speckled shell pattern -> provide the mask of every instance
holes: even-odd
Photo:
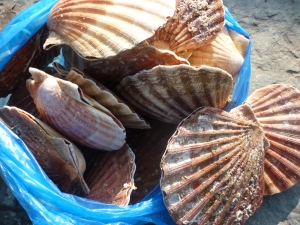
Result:
[[[74,83],[83,90],[83,92],[94,99],[100,104],[108,109],[124,126],[128,128],[145,129],[149,129],[150,125],[147,122],[122,100],[115,94],[99,82],[98,82],[90,76],[75,68],[73,68],[68,72],[56,63],[54,63],[56,69],[58,73],[57,76],[60,78]]]
[[[66,44],[71,46],[77,53],[83,57],[92,57],[101,58],[115,55],[122,51],[133,47],[153,35],[155,30],[166,22],[168,17],[173,15],[176,5],[176,0],[140,0],[138,1],[132,0],[60,0],[52,9],[49,15],[47,23],[48,28],[51,32],[43,48],[48,49],[54,45]]]
[[[31,94],[43,120],[70,139],[77,143],[101,150],[117,150],[123,146],[125,142],[125,130],[123,126],[108,110],[86,95],[82,91],[76,84],[54,77],[34,68],[28,69],[34,78],[27,80],[27,87]]]
[[[52,181],[53,181],[62,192],[79,195],[86,194],[90,191],[83,178],[83,174],[86,168],[86,162],[80,150],[70,141],[43,122],[30,114],[16,107],[3,106],[0,110],[0,120],[17,135],[26,145],[31,151],[39,164]]]
[[[143,70],[135,75],[124,78],[117,88],[117,92],[141,112],[164,122],[177,124],[194,110],[202,106],[209,106],[218,108],[222,108],[227,104],[229,96],[233,87],[233,80],[231,75],[221,69],[204,66],[197,68],[185,65],[177,65],[173,66],[157,66],[150,70]]]
[[[250,104],[259,122],[263,128],[265,135],[270,142],[270,147],[266,153],[264,164],[265,171],[264,175],[265,183],[265,195],[270,195],[279,193],[297,183],[300,179],[300,103],[300,91],[292,86],[283,84],[274,84],[262,88],[255,91],[247,98],[246,102]]]
[[[125,206],[129,203],[132,191],[135,189],[134,180],[133,178],[135,173],[136,168],[135,161],[135,156],[130,147],[126,143],[120,150],[111,152],[105,151],[99,151],[91,149],[82,150],[87,162],[87,167],[86,171],[84,175],[86,181],[90,188],[90,193],[84,196],[84,197],[102,202],[102,203],[115,204],[121,206]]]
[[[220,68],[230,73],[233,77],[237,76],[244,61],[244,55],[240,54],[246,52],[248,46],[240,43],[238,39],[235,34],[236,39],[235,43],[229,34],[227,27],[223,27],[222,32],[218,34],[215,40],[209,43],[194,50],[192,54],[188,59],[188,60],[192,66],[198,66],[205,65]],[[242,34],[240,38],[242,42],[243,41],[248,41],[244,39]],[[245,49],[241,49],[242,47],[247,48]]]
[[[89,60],[83,59],[77,55],[74,51],[67,47],[63,47],[63,54],[66,60],[66,65],[67,69],[71,69],[71,67],[75,67],[86,72],[104,85],[112,90],[120,83],[123,78],[133,75],[143,70],[151,69],[156,66],[161,65],[173,65],[184,64],[189,65],[189,62],[187,60],[176,55],[174,52],[166,50],[162,50],[150,45],[144,46],[138,46],[128,50],[119,53],[118,55],[110,57],[94,60]]]
[[[261,205],[264,191],[263,166],[265,152],[269,146],[264,134],[251,109],[248,105],[244,104],[228,113],[220,109],[205,107],[195,111],[180,123],[175,133],[170,139],[165,153],[162,158],[161,165],[162,172],[161,185],[165,204],[177,224],[243,224]]]
[[[188,58],[190,51],[198,47],[215,39],[217,34],[219,33],[224,25],[224,8],[222,0],[181,0],[173,16],[168,19],[168,22],[158,29],[156,30],[155,35],[147,40],[148,43],[159,48],[168,49],[173,51],[181,57]]]

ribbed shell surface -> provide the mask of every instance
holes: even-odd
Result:
[[[63,79],[69,81],[78,85],[83,91],[85,93],[94,99],[99,103],[108,109],[124,126],[128,128],[145,129],[149,129],[150,125],[140,116],[131,108],[123,101],[111,91],[88,75],[77,69],[73,68],[68,72],[59,68],[58,64],[55,64],[58,72],[58,76]]]
[[[176,5],[176,0],[170,0],[103,0],[60,0],[52,9],[49,15],[47,23],[48,28],[51,32],[43,47],[47,49],[54,45],[63,44],[68,44],[78,53],[84,57],[93,57],[100,58],[115,55],[124,50],[129,49],[146,39],[152,36],[157,28],[162,25],[167,21],[167,17],[173,15]]]
[[[253,214],[260,205],[262,201],[264,189],[263,170],[263,165],[265,149],[269,146],[258,123],[255,119],[249,107],[243,105],[239,110],[228,113],[216,108],[205,107],[194,112],[188,117],[180,123],[175,133],[170,139],[165,153],[162,158],[161,165],[162,170],[161,187],[163,193],[164,201],[171,215],[177,224],[244,224],[247,219]]]
[[[72,66],[85,71],[94,78],[102,83],[109,88],[113,89],[120,83],[122,79],[128,76],[134,75],[142,70],[150,69],[156,66],[161,65],[174,65],[185,64],[189,65],[189,62],[185,59],[177,56],[174,52],[166,50],[161,50],[153,46],[148,45],[144,46],[138,46],[128,50],[119,53],[118,55],[106,58],[95,60],[87,60],[80,57],[73,51],[68,47],[63,47],[63,54],[66,60],[66,65],[69,70]]]
[[[123,97],[140,111],[156,119],[169,123],[178,123],[196,109],[202,106],[209,106],[218,108],[222,108],[227,104],[229,96],[232,90],[233,84],[232,76],[225,71],[217,68],[204,66],[197,68],[185,65],[177,65],[173,66],[158,66],[150,70],[145,70],[140,72],[135,75],[124,78],[117,88]]]
[[[90,188],[90,193],[84,196],[84,197],[95,200],[105,203],[112,204],[116,204],[120,206],[127,206],[130,200],[131,192],[135,189],[134,180],[133,179],[136,167],[135,162],[135,156],[130,147],[126,143],[120,150],[111,152],[103,151],[99,151],[92,149],[86,149],[83,151],[87,162],[87,168],[84,178],[85,176],[86,181]]]
[[[83,174],[86,168],[86,162],[80,150],[70,141],[43,122],[26,112],[16,107],[11,107],[5,106],[0,109],[0,121],[2,121],[17,135],[18,135],[34,155],[38,163],[48,176],[57,186],[62,192],[78,195],[90,192],[83,178]]]
[[[224,24],[224,8],[222,0],[181,0],[180,3],[173,16],[168,19],[168,22],[161,27],[156,31],[154,36],[147,40],[149,44],[153,45],[159,48],[172,50],[181,57],[188,58],[190,50],[194,49],[215,39],[217,34],[221,31]]]
[[[229,73],[234,77],[236,76],[240,69],[244,61],[244,56],[239,52],[241,51],[245,52],[245,50],[238,50],[228,31],[226,27],[224,27],[221,33],[219,33],[215,40],[201,47],[194,50],[192,54],[188,59],[188,60],[192,66],[199,66],[204,65],[211,66],[223,69]],[[237,43],[238,47],[242,44]],[[247,49],[248,46],[243,46]]]
[[[35,80],[27,80],[27,86],[41,115],[42,119],[67,137],[74,141],[87,146],[101,150],[116,150],[122,147],[125,142],[125,131],[122,125],[108,110],[104,108],[101,110],[92,106],[81,90],[76,84],[56,78],[41,71],[33,68],[28,69]]]
[[[265,173],[264,177],[265,181],[265,195],[271,195],[281,192],[297,183],[300,179],[300,91],[292,86],[283,84],[273,84],[257,90],[250,95],[246,100],[251,106],[258,120],[263,128],[265,135],[270,142],[270,148],[267,150],[264,163]]]

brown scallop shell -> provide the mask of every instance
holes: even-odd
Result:
[[[215,108],[205,107],[194,112],[188,117],[180,123],[178,128],[174,135],[170,138],[165,154],[162,158],[161,165],[162,170],[161,187],[163,193],[164,201],[171,215],[177,224],[244,224],[247,219],[256,211],[262,202],[264,189],[263,166],[265,152],[269,146],[268,142],[250,107],[244,104],[229,113]]]
[[[4,67],[0,73],[0,97],[5,97],[10,94],[16,89],[30,77],[30,73],[28,71],[29,65],[30,67],[41,52],[40,45],[40,40],[42,29],[41,29],[18,51],[14,55],[8,63]]]
[[[134,180],[133,179],[136,167],[135,164],[135,156],[130,147],[126,143],[122,148],[117,151],[108,152],[106,151],[100,151],[92,149],[87,149],[83,150],[83,152],[87,162],[87,167],[86,171],[84,175],[86,182],[90,188],[90,193],[84,196],[84,197],[102,202],[104,203],[115,204],[122,206],[128,205],[130,198],[131,192],[135,189]]]
[[[144,129],[149,129],[150,125],[139,115],[123,101],[116,95],[99,82],[98,82],[88,75],[77,69],[73,68],[68,72],[61,66],[54,62],[54,66],[58,72],[57,76],[62,79],[69,81],[78,85],[83,91],[85,93],[94,99],[100,104],[107,108],[124,126],[129,128]]]
[[[177,65],[173,66],[158,66],[150,70],[145,70],[140,72],[135,75],[124,78],[117,88],[121,95],[140,111],[152,117],[168,123],[178,123],[196,109],[202,106],[210,106],[218,108],[222,108],[227,104],[229,96],[232,90],[233,84],[232,76],[225,71],[217,68],[204,66],[197,68],[185,65]]]
[[[41,114],[42,119],[52,126],[64,135],[74,141],[80,143],[89,147],[101,150],[116,150],[122,147],[125,142],[125,130],[121,123],[105,108],[91,98],[84,94],[80,88],[75,84],[54,77],[34,68],[30,68],[29,71],[33,76],[33,80],[31,79],[27,80],[27,86],[40,114]]]
[[[63,54],[66,60],[66,65],[68,69],[75,67],[86,72],[94,78],[102,83],[109,88],[114,89],[121,81],[125,77],[133,75],[137,73],[142,70],[150,69],[158,65],[172,65],[185,64],[189,65],[188,61],[178,56],[171,51],[165,50],[161,50],[152,46],[138,46],[128,50],[122,52],[115,56],[102,59],[94,60],[89,60],[83,59],[76,54],[73,50],[67,47],[63,47]]]
[[[251,106],[258,120],[263,128],[265,135],[270,142],[270,147],[266,153],[264,165],[265,171],[265,195],[271,195],[281,192],[297,183],[300,179],[300,107],[300,91],[292,86],[283,84],[273,84],[257,90],[250,95],[246,100]]]
[[[26,83],[24,83],[16,89],[11,95],[6,105],[11,106],[13,106],[23,110],[35,117],[39,119],[41,119],[41,117],[31,96],[26,86]]]
[[[176,0],[138,0],[123,0],[119,1],[109,0],[76,0],[72,1],[66,0],[60,0],[52,9],[49,15],[47,23],[48,28],[51,32],[43,48],[48,49],[55,45],[68,44],[79,54],[83,57],[90,57],[103,58],[115,55],[122,51],[130,49],[153,35],[155,30],[167,21],[167,17],[173,15],[176,5]]]
[[[86,168],[86,162],[81,152],[75,145],[42,121],[22,110],[15,107],[4,106],[0,111],[0,120],[10,128],[17,135],[21,138],[31,151],[42,168],[49,177],[58,187],[61,191],[78,195],[90,192],[83,178],[83,174]]]
[[[136,170],[134,178],[135,182],[136,189],[132,192],[131,197],[130,203],[133,204],[140,202],[159,182],[161,176],[160,163],[161,158],[166,148],[168,140],[175,131],[177,126],[178,125],[164,123],[156,120],[150,119],[149,122],[151,126],[151,129],[145,130],[127,129],[126,132],[127,136],[126,141],[133,151],[135,155]]]
[[[241,35],[241,37],[237,36],[239,34],[231,34],[235,37],[234,41],[229,34],[228,30],[225,26],[220,34],[219,33],[215,40],[209,43],[194,50],[192,54],[188,59],[188,60],[192,66],[199,66],[204,65],[216,67],[220,68],[228,72],[234,77],[237,75],[244,61],[245,52],[246,52],[248,45],[246,45],[248,39]]]
[[[222,0],[214,0],[210,1],[206,0],[181,0],[179,5],[173,16],[169,18],[166,24],[156,30],[155,35],[154,35],[146,41],[151,45],[164,49],[172,50],[181,57],[188,58],[192,50],[215,39],[217,34],[219,33],[224,25],[225,20],[224,15],[224,8]]]

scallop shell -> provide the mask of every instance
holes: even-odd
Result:
[[[124,51],[115,56],[103,59],[93,60],[86,60],[81,58],[73,51],[70,48],[66,47],[63,48],[63,53],[66,60],[66,65],[68,69],[75,67],[86,72],[94,78],[113,90],[121,81],[125,77],[133,75],[142,70],[150,69],[158,65],[172,65],[185,64],[189,65],[188,61],[184,59],[179,57],[174,53],[170,51],[166,50],[161,50],[152,46],[138,46],[128,50]]]
[[[166,24],[156,30],[155,35],[147,40],[148,43],[159,48],[171,50],[178,54],[180,57],[188,58],[192,50],[215,39],[217,34],[219,33],[224,25],[225,20],[224,15],[224,8],[222,0],[215,0],[211,1],[205,0],[181,0],[179,6],[172,17],[169,18]]]
[[[247,39],[242,35],[244,37],[239,37],[234,34],[231,35],[235,37],[234,41],[229,34],[228,29],[224,27],[221,33],[217,36],[215,40],[209,43],[194,50],[192,54],[188,59],[188,60],[192,66],[199,66],[204,65],[216,67],[220,68],[228,72],[234,77],[237,75],[244,61],[244,55],[247,49],[248,45],[246,45]]]
[[[145,70],[140,72],[135,75],[124,78],[117,88],[123,97],[140,111],[152,117],[168,123],[178,123],[196,109],[202,106],[210,106],[219,108],[223,108],[227,102],[233,86],[233,81],[231,75],[221,69],[204,66],[197,68],[185,65],[177,65],[173,66],[158,66],[150,70]]]
[[[10,94],[15,90],[30,77],[28,70],[29,66],[32,65],[35,60],[41,52],[40,45],[40,38],[42,30],[41,28],[22,48],[19,49],[14,55],[11,59],[5,66],[0,73],[0,97],[5,97]],[[4,56],[5,55],[1,56],[1,60],[4,60]]]
[[[270,195],[278,193],[294,185],[300,180],[300,126],[300,91],[292,86],[283,84],[273,84],[257,90],[250,95],[246,100],[251,106],[258,120],[263,128],[265,135],[270,142],[270,147],[266,153],[264,165],[265,171],[264,180],[265,178],[265,195]]]
[[[166,148],[168,140],[175,131],[177,126],[178,125],[164,123],[160,121],[150,119],[149,122],[151,126],[151,129],[145,130],[127,129],[126,132],[127,136],[126,140],[127,144],[131,147],[135,155],[136,170],[134,178],[135,182],[136,190],[132,191],[131,197],[130,204],[134,204],[140,202],[159,182],[161,176],[160,163],[161,158]]]
[[[69,81],[78,85],[83,91],[85,93],[94,99],[99,103],[108,109],[124,126],[129,128],[144,129],[149,129],[150,125],[140,116],[117,96],[111,91],[88,75],[77,69],[73,67],[69,72],[65,71],[62,67],[56,63],[53,63],[58,73],[58,76],[63,79]]]
[[[49,177],[58,187],[61,191],[74,194],[80,195],[84,193],[88,193],[89,189],[86,184],[83,178],[83,174],[86,168],[86,162],[81,152],[74,144],[58,133],[46,124],[23,110],[13,107],[4,106],[0,111],[0,120],[5,124],[15,133],[20,137],[32,152],[40,165]]]
[[[263,131],[256,119],[251,109],[248,105],[244,104],[238,108],[228,113],[220,109],[205,107],[192,113],[192,114],[180,123],[178,128],[174,135],[170,138],[165,154],[162,158],[161,165],[162,170],[161,187],[163,194],[164,202],[173,218],[177,224],[242,224],[255,212],[262,202],[264,189],[263,166],[265,152],[269,146],[267,139],[264,136]]]
[[[41,119],[41,117],[31,96],[26,86],[26,83],[24,83],[24,84],[17,88],[11,95],[6,105],[11,106],[13,106],[23,110],[35,117],[39,119]]]
[[[83,93],[81,89],[75,84],[54,77],[34,68],[30,68],[29,71],[32,75],[34,80],[31,79],[27,80],[27,88],[28,88],[41,115],[42,119],[55,128],[64,135],[75,142],[78,142],[89,147],[108,151],[120,149],[125,144],[125,130],[121,123],[105,108]]]
[[[105,203],[116,204],[121,206],[125,206],[129,204],[131,192],[135,189],[134,180],[133,179],[136,167],[134,162],[135,156],[130,147],[126,143],[120,150],[111,152],[103,151],[99,151],[91,149],[86,149],[86,151],[83,151],[87,162],[87,167],[86,171],[84,175],[86,181],[90,188],[90,193],[84,196],[84,197],[95,200]]]
[[[176,0],[141,0],[137,1],[133,0],[104,0],[76,0],[72,1],[66,0],[60,0],[52,9],[49,15],[47,23],[48,29],[52,31],[44,45],[44,49],[48,49],[54,45],[66,44],[71,46],[75,51],[83,57],[90,57],[103,58],[115,55],[124,50],[130,49],[146,39],[152,36],[157,28],[162,25],[167,21],[167,17],[173,15],[176,5]]]

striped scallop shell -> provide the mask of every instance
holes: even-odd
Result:
[[[232,76],[225,71],[217,68],[204,66],[197,68],[185,65],[176,65],[174,66],[157,66],[150,70],[145,70],[140,72],[135,75],[124,78],[117,88],[121,95],[126,99],[141,112],[159,120],[169,123],[178,123],[196,109],[202,106],[209,106],[218,108],[222,108],[226,105],[233,86]]]
[[[228,72],[234,77],[237,75],[244,61],[244,57],[247,49],[249,40],[242,35],[235,33],[231,31],[234,41],[231,37],[226,27],[224,27],[221,33],[217,36],[215,40],[209,43],[194,50],[192,54],[188,59],[188,60],[192,66],[199,66],[204,65],[216,67],[220,68]]]
[[[180,123],[175,133],[170,139],[165,153],[162,158],[161,165],[162,170],[161,187],[163,193],[164,201],[171,215],[177,224],[243,224],[255,212],[262,202],[264,189],[263,170],[263,165],[265,152],[269,146],[262,129],[256,120],[251,109],[248,105],[243,105],[229,113],[215,108],[205,107],[194,112],[188,117]]]
[[[78,53],[83,57],[92,57],[101,58],[115,55],[124,50],[132,48],[144,40],[152,36],[157,28],[166,22],[168,16],[172,16],[176,7],[176,0],[138,0],[71,0],[60,0],[52,9],[49,15],[47,23],[48,28],[51,32],[44,45],[44,49],[48,49],[54,45],[58,45],[65,44],[69,45]]]
[[[33,154],[39,164],[52,181],[54,182],[61,191],[78,195],[86,194],[90,191],[86,183],[83,178],[83,174],[86,168],[86,162],[80,150],[70,141],[43,122],[30,114],[16,107],[3,106],[0,110],[0,121],[4,122],[14,133],[20,137]]]
[[[192,51],[194,49],[215,39],[217,34],[219,33],[224,25],[225,18],[224,17],[224,8],[222,0],[214,0],[210,1],[206,0],[181,0],[180,3],[173,16],[168,19],[168,22],[158,29],[156,30],[155,35],[148,39],[147,42],[151,45],[164,49],[172,50],[181,57],[188,58]]]
[[[54,77],[34,68],[30,68],[29,71],[33,76],[33,80],[31,79],[27,80],[27,87],[32,97],[43,120],[45,121],[64,135],[74,141],[93,148],[110,151],[119,149],[125,144],[125,130],[121,123],[105,108],[91,98],[84,94],[80,88],[75,84]]]
[[[129,203],[132,191],[135,190],[134,179],[133,179],[136,167],[135,162],[135,156],[130,147],[126,143],[120,150],[111,152],[105,151],[99,151],[92,149],[84,149],[83,153],[87,163],[87,168],[84,177],[86,181],[90,188],[90,193],[84,196],[84,197],[102,202],[104,203],[120,205],[121,206],[125,206]]]
[[[125,77],[133,75],[137,73],[141,70],[150,69],[158,65],[172,65],[185,64],[189,65],[188,61],[182,58],[177,56],[174,52],[166,50],[161,50],[153,46],[148,45],[146,46],[138,46],[128,50],[119,53],[118,55],[110,57],[94,60],[89,60],[83,59],[76,54],[73,50],[67,47],[63,47],[63,54],[65,58],[67,68],[75,67],[86,72],[94,78],[102,83],[109,88],[114,89],[121,81]]]
[[[263,128],[265,135],[270,142],[270,147],[266,153],[264,165],[265,171],[265,194],[270,195],[278,193],[296,184],[300,179],[300,96],[300,91],[290,85],[278,84],[273,84],[257,90],[250,95],[246,100],[251,106],[258,120]]]
[[[73,68],[68,72],[64,70],[61,66],[56,63],[53,63],[56,69],[60,78],[71,82],[77,84],[86,94],[94,99],[100,104],[107,108],[124,126],[128,128],[145,129],[149,129],[150,125],[140,116],[123,101],[111,91],[88,75],[77,69]]]

